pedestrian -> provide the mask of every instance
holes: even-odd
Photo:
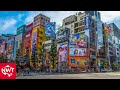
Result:
[[[27,72],[29,75],[29,71],[30,71],[28,67],[27,68]]]
[[[100,64],[100,72],[102,71],[101,68],[102,70],[101,66],[102,67]]]

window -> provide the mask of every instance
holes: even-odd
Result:
[[[45,22],[42,23],[45,25]]]
[[[78,31],[78,28],[74,30],[75,33],[79,32]]]
[[[40,45],[42,45],[42,42],[40,42]]]
[[[114,54],[112,52],[108,52],[112,55]]]
[[[77,65],[80,65],[80,61],[79,62],[78,60]]]
[[[76,62],[77,61],[73,58],[71,58],[71,64],[75,64]]]
[[[92,51],[90,51],[90,55],[96,55],[96,53]]]
[[[84,25],[84,22],[82,22],[82,25]]]
[[[39,28],[36,29],[39,30]]]
[[[42,37],[39,38],[42,40]]]
[[[118,47],[117,50],[118,51],[119,51]]]
[[[119,53],[116,54],[119,55]]]
[[[84,62],[84,65],[87,65],[87,62]]]
[[[44,17],[41,17],[41,21],[43,18]]]
[[[82,24],[82,22],[79,22],[79,26],[83,25]]]
[[[112,51],[112,48],[110,46],[109,49],[110,50]]]
[[[78,23],[75,23],[74,28],[78,27]]]
[[[83,20],[83,17],[81,17],[80,20]]]

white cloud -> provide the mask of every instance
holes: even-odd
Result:
[[[120,20],[120,11],[100,11],[101,15],[101,18],[103,22],[114,22]]]
[[[32,22],[34,17],[39,14],[41,13],[45,15],[46,15],[51,18],[51,21],[55,21],[57,24],[58,25],[62,25],[62,20],[66,17],[70,15],[74,15],[76,13],[81,11],[30,11],[29,13],[28,11],[28,16],[26,17],[25,22],[27,24]],[[101,18],[103,22],[112,22],[119,21],[120,19],[120,11],[99,11],[101,14]],[[81,12],[83,12],[82,10]]]
[[[62,25],[62,20],[66,17],[70,15],[72,15],[76,13],[77,12],[79,11],[30,11],[28,14],[28,15],[25,20],[26,25],[27,24],[32,22],[34,17],[39,14],[41,13],[51,18],[51,21],[53,21],[57,22],[58,25]]]
[[[7,19],[3,21],[2,21],[1,25],[0,25],[2,30],[6,30],[10,28],[10,27],[14,27],[17,22],[14,18],[10,18],[8,19]]]
[[[24,15],[25,14],[19,14],[18,16],[18,20],[21,20]]]

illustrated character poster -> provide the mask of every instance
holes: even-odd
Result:
[[[0,54],[4,52],[5,48],[5,41],[3,41],[0,46]]]
[[[46,36],[55,36],[53,37],[57,36],[55,34],[56,23],[54,22],[48,22],[47,24],[46,22],[46,26],[45,30]]]
[[[58,50],[59,56],[58,54],[59,60],[59,62],[66,61],[67,61],[67,44],[59,44],[58,46]]]
[[[35,47],[35,46],[37,38],[37,32],[35,32],[33,33],[32,44],[32,50],[34,53]]]
[[[85,48],[70,48],[70,56],[87,56],[87,49]]]
[[[69,40],[70,46],[72,46],[76,48],[87,48],[88,37],[86,35],[82,34],[71,34]]]
[[[9,40],[8,45],[8,52],[13,52],[14,43],[14,39],[10,39],[12,40]]]

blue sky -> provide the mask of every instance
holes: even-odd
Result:
[[[71,15],[75,14],[76,12],[80,12],[78,11],[0,11],[0,34],[16,34],[16,29],[20,26],[24,24],[26,24],[26,25],[32,22],[33,21],[33,17],[41,13],[46,15],[51,18],[51,21],[55,21],[57,24],[58,25],[62,25],[62,19],[63,19],[68,16]],[[120,29],[120,11],[100,11],[101,15],[101,18],[103,22],[107,22],[109,23],[114,22]]]

